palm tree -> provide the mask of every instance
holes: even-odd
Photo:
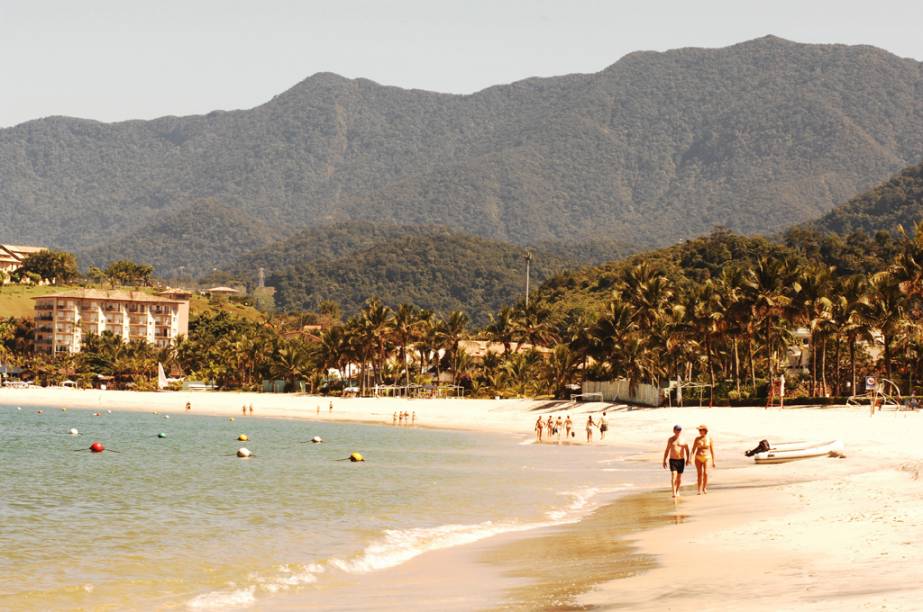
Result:
[[[310,378],[313,369],[309,354],[304,344],[297,340],[288,340],[281,343],[275,354],[273,362],[273,373],[288,382],[292,388],[296,388],[298,379]]]
[[[765,335],[768,370],[770,378],[774,377],[776,371],[775,364],[776,345],[779,341],[778,331],[781,323],[787,317],[792,301],[792,294],[797,292],[800,288],[798,284],[793,278],[793,270],[785,260],[773,259],[760,256],[754,266],[747,270],[744,287],[751,310],[751,316],[761,322]]]
[[[598,360],[607,361],[614,366],[628,338],[637,328],[631,307],[616,294],[613,300],[608,303],[605,310],[592,328],[591,333],[593,340],[592,348]]]
[[[394,314],[392,310],[376,298],[371,298],[360,314],[367,336],[374,344],[377,362],[374,368],[376,383],[381,383],[386,355],[386,346],[393,331]]]
[[[453,375],[453,385],[457,384],[457,361],[460,341],[464,338],[469,320],[466,313],[459,311],[452,311],[443,322],[438,331],[440,343],[452,361]]]
[[[552,324],[552,318],[550,310],[540,300],[534,299],[527,306],[523,305],[516,308],[513,323],[519,343],[517,350],[524,344],[529,344],[533,347],[540,346],[546,346],[558,340]]]
[[[505,306],[496,315],[490,314],[488,324],[485,329],[491,341],[502,343],[504,347],[504,353],[510,352],[512,344],[516,336],[516,324],[515,322],[516,314],[512,308]]]
[[[888,272],[879,272],[870,277],[868,283],[868,292],[860,301],[860,311],[865,321],[882,334],[884,353],[884,365],[887,378],[892,381],[892,342],[904,323],[906,312],[906,297],[901,290],[900,281]]]
[[[535,378],[534,371],[541,359],[533,350],[523,353],[517,352],[506,354],[501,366],[501,374],[500,378],[503,383],[513,389],[516,394],[521,397],[526,395]]]
[[[809,329],[809,344],[811,351],[811,382],[810,391],[813,396],[816,392],[817,374],[817,348],[820,331],[826,328],[826,324],[829,320],[832,303],[829,296],[831,282],[830,270],[820,268],[800,270],[798,280],[799,290],[793,305],[796,311],[795,320]],[[822,348],[822,360],[825,360],[825,341]],[[824,389],[826,384],[824,379]]]
[[[714,406],[714,395],[716,383],[715,370],[715,359],[716,345],[723,339],[728,327],[727,318],[727,309],[720,291],[720,285],[711,279],[708,279],[689,295],[691,301],[686,307],[688,325],[705,348],[705,358],[710,387],[709,398],[709,406]]]
[[[401,304],[393,316],[393,329],[400,346],[399,358],[401,366],[404,370],[405,384],[409,393],[411,364],[413,360],[409,355],[408,348],[415,340],[423,322],[419,308],[413,305]]]
[[[577,355],[564,343],[557,345],[543,364],[544,378],[548,387],[554,393],[555,397],[562,398],[566,392],[567,385],[573,381],[580,363]]]

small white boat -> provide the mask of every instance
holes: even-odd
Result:
[[[826,456],[837,456],[843,452],[845,446],[841,440],[835,440],[825,443],[791,443],[774,445],[770,450],[753,455],[755,463],[762,464],[781,463],[798,460]]]

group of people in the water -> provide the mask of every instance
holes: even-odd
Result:
[[[569,413],[562,419],[561,415],[554,416],[549,414],[546,419],[539,415],[535,424],[536,443],[542,443],[546,441],[551,443],[556,442],[560,444],[563,437],[566,442],[576,438],[576,427]],[[586,440],[588,444],[593,442],[594,429],[599,429],[599,440],[604,440],[608,427],[606,412],[602,412],[596,421],[592,414],[588,415],[585,426]]]
[[[392,425],[396,426],[415,425],[416,417],[415,411],[412,413],[404,411],[393,412]]]

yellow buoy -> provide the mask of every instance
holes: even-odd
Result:
[[[238,436],[238,440],[241,441],[248,441],[249,439],[247,435],[245,434],[241,434]]]
[[[364,462],[365,460],[362,454],[357,452],[352,452],[348,459],[352,462]]]
[[[235,418],[233,417],[229,417],[228,421],[233,422],[235,421]]]

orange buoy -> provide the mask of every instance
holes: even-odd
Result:
[[[104,445],[100,442],[94,441],[89,448],[90,451],[94,453],[102,453],[105,449]]]

